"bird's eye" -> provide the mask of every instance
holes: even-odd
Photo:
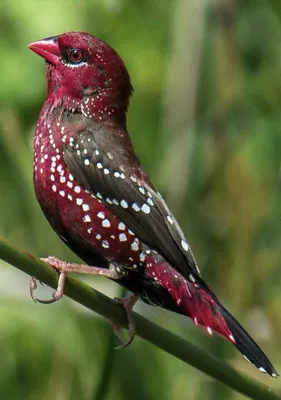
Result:
[[[68,54],[69,61],[72,63],[76,64],[80,63],[84,61],[84,54],[83,50],[79,49],[71,49]]]

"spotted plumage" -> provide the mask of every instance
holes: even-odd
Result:
[[[37,198],[43,211],[53,228],[69,247],[85,261],[89,266],[69,264],[48,259],[51,264],[61,269],[61,274],[73,271],[84,273],[98,273],[116,280],[146,302],[190,317],[196,325],[203,325],[211,336],[215,330],[236,346],[241,353],[261,370],[273,376],[277,373],[263,352],[233,317],[228,312],[203,280],[188,242],[164,200],[152,184],[135,153],[126,128],[126,113],[132,88],[127,70],[117,53],[105,43],[86,33],[71,32],[30,44],[30,48],[46,59],[48,91],[46,101],[41,111],[36,129],[34,144],[34,183]]]

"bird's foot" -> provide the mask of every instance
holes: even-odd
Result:
[[[52,298],[48,300],[41,300],[35,297],[35,292],[37,288],[37,281],[35,277],[32,277],[30,283],[30,295],[34,302],[38,302],[44,304],[49,304],[53,303],[57,301],[63,297],[66,278],[69,272],[75,272],[79,273],[97,275],[101,275],[112,279],[116,279],[120,278],[120,274],[118,274],[114,268],[110,269],[91,266],[75,263],[71,263],[60,260],[52,256],[45,258],[40,259],[45,262],[57,270],[59,274],[58,282],[56,291],[52,294]]]
[[[130,296],[125,298],[115,298],[114,300],[120,304],[122,304],[126,311],[128,321],[128,325],[129,337],[127,341],[123,342],[121,334],[121,326],[118,325],[113,323],[113,329],[114,333],[122,344],[114,349],[122,349],[128,346],[133,340],[135,336],[136,332],[135,321],[134,322],[133,312],[133,308],[136,303],[139,297],[134,294]]]

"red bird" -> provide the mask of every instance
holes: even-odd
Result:
[[[123,302],[128,314],[131,330],[130,342],[134,335],[130,311],[138,297],[146,302],[189,317],[198,325],[205,326],[209,335],[214,330],[234,344],[241,353],[261,371],[276,378],[278,374],[266,356],[250,336],[222,305],[203,279],[189,245],[182,231],[162,197],[155,189],[135,153],[126,126],[126,114],[132,89],[129,75],[123,62],[117,53],[104,42],[87,33],[69,32],[32,43],[28,47],[47,61],[47,97],[38,120],[34,141],[34,183],[37,198],[46,217],[53,228],[60,237],[87,265],[71,264],[50,257],[46,260],[60,272],[58,288],[53,297],[52,302],[62,297],[66,275],[70,272],[100,274],[115,280],[135,294]],[[33,280],[33,289],[37,283]]]

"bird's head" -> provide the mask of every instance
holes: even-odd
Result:
[[[124,119],[126,113],[132,88],[129,75],[123,62],[115,50],[99,39],[87,33],[75,32],[69,32],[57,36],[48,38],[31,43],[28,47],[46,60],[47,68],[47,102],[51,103],[54,107],[64,106],[71,111],[80,111],[86,116],[101,120],[108,118],[116,118]]]

